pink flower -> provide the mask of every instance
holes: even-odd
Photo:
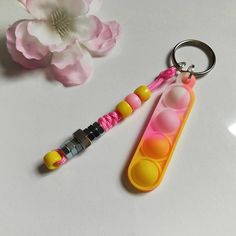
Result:
[[[60,81],[64,86],[72,86],[84,83],[91,75],[93,71],[92,59],[91,56],[105,56],[115,45],[120,32],[120,27],[118,23],[114,21],[105,23],[99,20],[95,15],[91,15],[101,6],[102,0],[18,0],[34,18],[33,20],[22,20],[15,23],[8,29],[6,34],[8,51],[11,55],[13,60],[28,69],[32,69],[49,66],[56,80]]]

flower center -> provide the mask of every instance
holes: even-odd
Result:
[[[63,38],[69,35],[69,34],[73,29],[73,18],[65,11],[61,9],[57,9],[51,13],[50,18],[50,22],[53,28],[55,28],[59,35]]]

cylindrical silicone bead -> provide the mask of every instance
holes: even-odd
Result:
[[[129,105],[133,108],[131,109],[135,110],[141,106],[142,105],[142,101],[140,100],[139,96],[134,93],[130,94],[125,98],[125,101],[129,103]]]
[[[61,160],[62,158],[60,154],[56,151],[50,151],[52,152],[48,152],[44,157],[44,163],[49,170],[53,170],[58,168],[60,166],[56,166],[55,163]]]
[[[122,101],[116,106],[116,110],[121,114],[122,118],[125,118],[131,115],[133,111],[132,107],[129,105],[129,103],[123,100],[124,101]]]
[[[147,101],[151,96],[151,92],[147,86],[145,85],[143,85],[139,87],[134,91],[135,94],[139,96],[139,97],[142,101],[143,102]]]

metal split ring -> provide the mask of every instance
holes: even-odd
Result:
[[[176,54],[176,51],[182,47],[191,46],[196,47],[202,50],[207,55],[209,62],[208,68],[206,70],[199,72],[195,71],[195,70],[192,72],[195,76],[199,78],[202,77],[211,71],[214,67],[216,63],[216,57],[214,52],[211,47],[206,44],[205,43],[198,40],[191,39],[187,39],[178,43],[173,49],[171,53],[171,59],[173,64],[177,69],[178,70],[182,72],[189,72],[189,69],[185,70],[183,65],[187,64],[182,62],[177,62],[175,54]],[[194,65],[193,63],[190,64]]]

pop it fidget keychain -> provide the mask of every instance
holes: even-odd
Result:
[[[141,191],[151,191],[159,185],[164,175],[180,135],[193,105],[194,101],[194,95],[193,88],[197,79],[209,73],[214,67],[216,60],[213,50],[206,44],[200,41],[191,39],[182,41],[176,45],[172,51],[171,56],[173,66],[160,73],[152,83],[148,85],[143,85],[137,88],[134,92],[130,94],[116,106],[115,110],[98,119],[98,121],[94,123],[84,130],[80,129],[75,132],[72,137],[59,148],[46,154],[44,158],[44,162],[47,168],[51,170],[59,168],[69,160],[89,147],[92,142],[123,120],[128,117],[138,108],[151,97],[153,91],[158,90],[161,95],[157,105],[143,134],[136,150],[133,156],[128,169],[128,177],[132,185],[137,189]],[[177,50],[185,46],[191,46],[199,48],[208,55],[209,65],[205,71],[199,72],[194,71],[194,65],[189,66],[187,70],[183,69],[187,64],[184,62],[178,63],[175,56]]]

